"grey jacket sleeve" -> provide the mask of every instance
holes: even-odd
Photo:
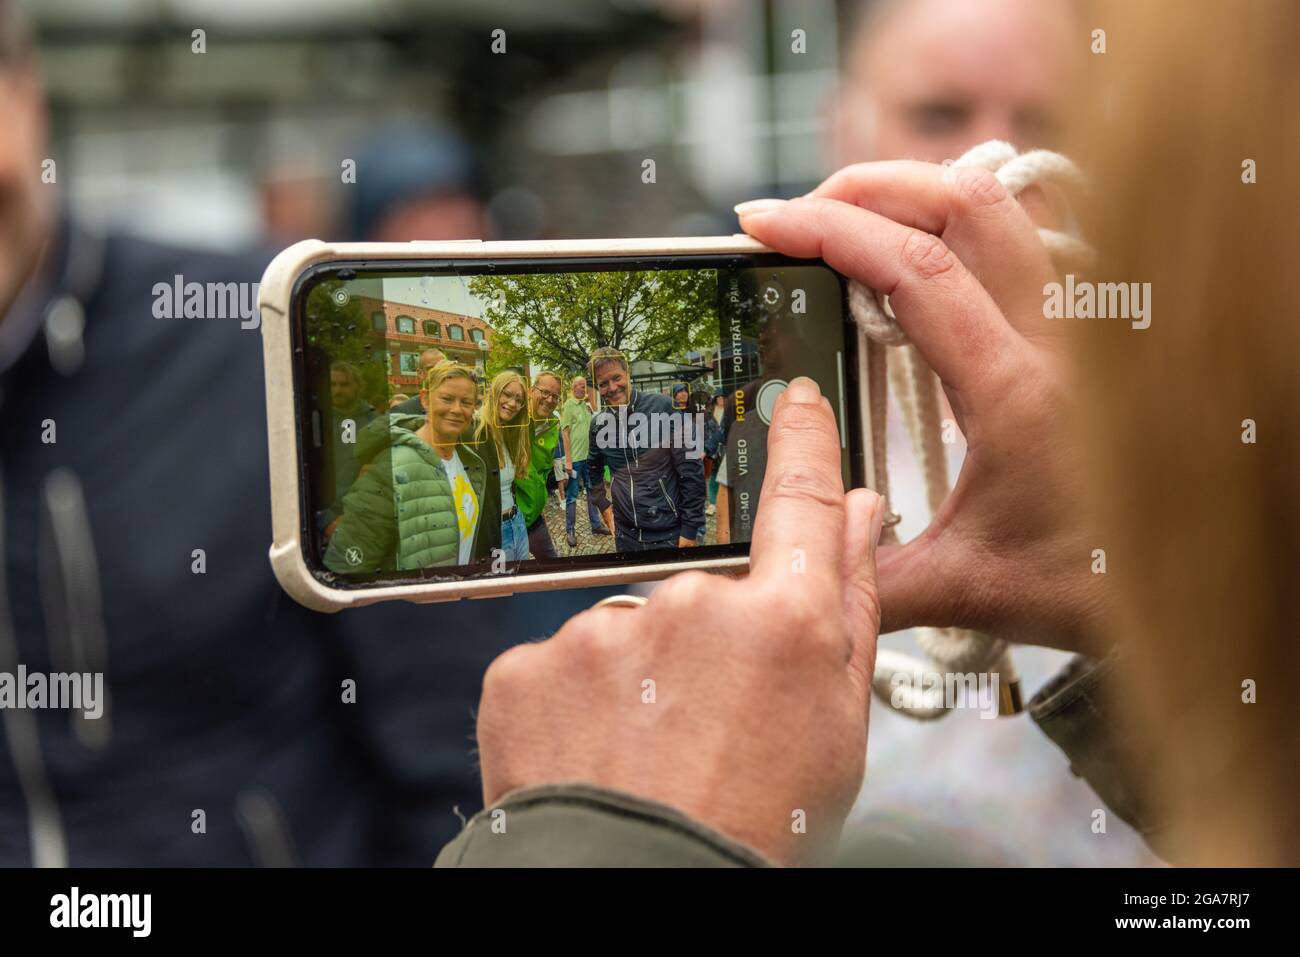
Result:
[[[1111,811],[1140,832],[1153,851],[1170,859],[1162,845],[1166,824],[1141,789],[1135,768],[1141,767],[1148,757],[1140,752],[1132,736],[1117,724],[1114,700],[1114,673],[1122,664],[1122,652],[1115,650],[1099,661],[1079,656],[1035,694],[1027,708],[1033,721],[1068,756],[1071,773],[1086,780]]]
[[[667,805],[583,783],[532,787],[513,792],[496,805],[477,814],[438,856],[435,867],[605,867],[609,866],[666,867],[730,867],[769,866],[769,862],[760,854]]]

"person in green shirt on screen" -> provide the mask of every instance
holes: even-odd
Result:
[[[530,553],[533,558],[555,558],[556,553],[544,516],[548,493],[546,482],[560,437],[559,419],[554,415],[561,396],[562,380],[559,374],[549,370],[543,370],[534,376],[529,395],[530,428],[532,432],[532,445],[526,474],[516,476],[514,487],[516,503],[523,515],[528,531]]]
[[[588,396],[588,387],[585,377],[576,375],[571,384],[571,396],[565,403],[560,414],[560,431],[564,452],[565,470],[569,480],[566,495],[566,540],[570,548],[576,548],[576,514],[579,495],[585,490],[587,494],[587,509],[592,535],[609,535],[608,531],[590,496],[592,481],[588,466],[589,436],[590,423],[593,413]]]

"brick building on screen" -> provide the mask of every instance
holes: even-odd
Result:
[[[491,342],[492,328],[480,318],[432,308],[365,297],[357,297],[370,324],[367,340],[371,355],[375,360],[385,362],[390,393],[413,395],[419,390],[419,356],[425,349],[438,348],[450,359],[475,368],[483,373]]]

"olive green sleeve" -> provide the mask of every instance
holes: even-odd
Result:
[[[738,867],[769,866],[764,856],[666,805],[583,783],[529,787],[509,794],[500,803],[475,815],[460,834],[439,853],[435,867]]]
[[[1123,655],[1117,649],[1099,661],[1079,656],[1035,694],[1027,708],[1034,722],[1068,757],[1072,774],[1085,779],[1110,810],[1138,831],[1153,850],[1168,858],[1167,849],[1161,847],[1165,822],[1143,791],[1137,771],[1147,761],[1134,737],[1118,724],[1114,699],[1114,674],[1122,665]]]
[[[462,832],[440,852],[435,867],[643,866],[685,867],[771,866],[760,854],[666,805],[590,785],[544,785],[518,791],[473,817]],[[1161,819],[1139,787],[1134,769],[1142,760],[1130,736],[1116,725],[1110,685],[1120,657],[1115,653],[1099,662],[1079,657],[1038,692],[1027,706],[1031,718],[1069,758],[1071,771],[1088,782],[1112,812],[1138,830],[1157,853],[1172,858],[1160,844],[1164,834]]]

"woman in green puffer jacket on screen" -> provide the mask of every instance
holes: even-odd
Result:
[[[474,563],[489,560],[502,541],[500,520],[482,521],[482,516],[500,515],[499,467],[494,456],[482,456],[470,439],[478,389],[472,368],[445,360],[429,369],[420,398],[427,415],[422,417],[397,413],[375,420],[358,438],[359,459],[369,462],[343,500],[344,514],[328,544],[323,563],[333,571],[346,574],[362,574]]]

